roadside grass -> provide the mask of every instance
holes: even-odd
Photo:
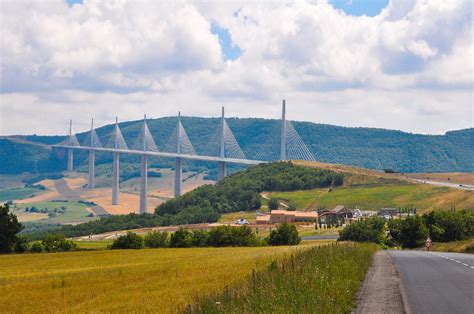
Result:
[[[87,217],[91,214],[86,209],[88,205],[76,202],[50,202],[47,201],[43,202],[39,202],[15,204],[15,208],[12,208],[12,212],[17,215],[20,221],[32,221],[29,216],[33,215],[37,215],[40,213],[35,213],[25,212],[25,208],[30,208],[33,206],[40,210],[46,210],[46,213],[41,213],[42,216],[38,216],[39,220],[35,221],[51,224],[57,224],[80,223],[97,219],[97,217]],[[55,217],[48,217],[48,213],[54,213]],[[60,213],[61,207],[65,207],[64,213]]]
[[[273,260],[279,260],[288,255],[312,248],[316,242],[290,247],[194,248],[184,249],[104,250],[36,254],[0,255],[0,312],[157,312],[177,312],[193,301],[193,296],[219,293],[227,285],[235,285],[251,274],[253,269],[260,270],[266,267]]]
[[[371,258],[377,249],[375,245],[367,244],[339,243],[315,248],[297,253],[281,261],[273,261],[266,269],[253,273],[246,281],[235,286],[227,286],[221,293],[204,298],[197,297],[192,309],[197,313],[339,313],[348,313],[355,307],[354,298],[370,265]]]
[[[376,210],[383,207],[416,207],[419,213],[427,212],[433,210],[448,210],[454,205],[459,209],[474,209],[474,192],[443,187],[438,187],[421,184],[407,184],[405,185],[390,185],[369,187],[361,187],[337,188],[329,192],[325,189],[278,193],[272,193],[271,196],[279,199],[286,200],[296,205],[297,209],[304,209],[311,206],[314,210],[321,207],[330,209],[340,204],[352,208],[357,208],[365,210]]]
[[[463,253],[467,253],[474,254],[474,238],[473,238],[465,240],[449,242],[445,243],[433,243],[432,246],[431,250],[433,251],[446,252]]]
[[[13,201],[28,198],[32,196],[33,195],[38,195],[44,192],[44,191],[34,188],[17,187],[13,188],[10,188],[0,189],[0,202]]]

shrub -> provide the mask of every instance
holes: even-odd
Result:
[[[275,198],[271,198],[268,203],[268,206],[269,210],[274,210],[278,209],[279,205],[279,203],[277,199]]]
[[[34,242],[29,250],[29,252],[36,253],[40,253],[44,251],[44,246],[39,242],[35,242],[35,244]]]
[[[30,246],[28,242],[28,237],[24,236],[18,236],[16,240],[14,249],[15,253],[21,253],[28,252],[30,248]]]
[[[52,234],[48,234],[43,238],[42,242],[41,242],[46,252],[57,252],[72,251],[77,250],[77,245],[73,242],[71,241],[66,239],[64,235]]]
[[[399,221],[399,243],[402,247],[407,248],[414,248],[423,245],[425,241],[428,236],[428,229],[425,225],[422,217],[418,216],[411,216]]]
[[[298,234],[298,232],[295,225],[284,223],[283,222],[276,230],[272,230],[268,240],[268,244],[273,245],[296,245],[301,242],[301,238]]]
[[[113,249],[140,249],[144,247],[144,239],[138,235],[132,232],[127,232],[127,234],[121,236],[114,240],[111,247]]]
[[[196,247],[205,247],[210,245],[209,242],[210,237],[209,232],[208,232],[204,230],[194,230],[192,234],[192,245]]]
[[[384,243],[384,238],[385,222],[383,218],[377,217],[370,218],[354,222],[347,226],[342,230],[340,232],[339,240],[342,241],[370,242],[377,243]]]
[[[181,228],[171,235],[170,243],[170,247],[179,248],[183,248],[192,247],[193,243],[193,240],[191,232],[182,228]]]
[[[448,242],[467,239],[473,237],[474,237],[474,212],[470,211],[448,212],[435,211],[423,216],[426,224],[429,229],[433,242]]]
[[[154,231],[149,233],[145,236],[144,242],[145,246],[151,248],[160,248],[167,247],[168,245],[168,234],[169,233],[165,232]]]
[[[229,246],[257,246],[259,243],[259,241],[255,234],[248,226],[235,227],[227,226],[219,226],[212,229],[209,233],[210,236],[209,243],[212,246],[218,247]]]

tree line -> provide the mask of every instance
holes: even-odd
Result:
[[[434,211],[428,214],[409,216],[405,218],[395,219],[390,219],[386,224],[384,219],[379,217],[374,217],[354,222],[344,228],[340,233],[339,241],[372,242],[389,246],[399,246],[405,248],[415,248],[423,245],[429,236],[434,242],[448,242],[468,239],[474,236],[474,212],[464,210],[459,212],[447,211],[449,212]]]

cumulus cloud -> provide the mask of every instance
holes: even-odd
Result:
[[[62,123],[71,117],[85,119],[93,115],[105,123],[117,114],[123,119],[138,119],[145,112],[156,116],[173,115],[179,108],[191,115],[215,115],[220,105],[230,106],[230,114],[242,116],[255,115],[265,117],[278,116],[278,102],[287,97],[291,118],[351,126],[385,127],[423,133],[441,133],[447,130],[473,126],[473,57],[472,3],[468,1],[393,1],[376,16],[352,16],[324,1],[299,2],[172,2],[116,0],[84,0],[84,4],[69,6],[62,0],[41,1],[3,1],[0,22],[2,36],[0,68],[1,78],[0,86],[1,134],[24,133],[56,133],[64,130]],[[213,23],[228,31],[233,44],[243,52],[235,61],[225,58],[218,36],[210,31]],[[15,121],[21,117],[31,122],[19,126]]]

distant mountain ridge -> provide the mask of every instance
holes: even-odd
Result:
[[[448,132],[444,135],[423,135],[391,130],[361,127],[357,128],[293,121],[293,125],[318,161],[351,165],[377,170],[390,169],[402,172],[474,172],[474,128]],[[66,167],[65,154],[60,151],[50,151],[44,146],[58,143],[67,138],[63,136],[14,136],[22,140],[16,140],[6,137],[0,138],[0,173],[18,173],[26,171],[46,172],[62,170]],[[252,159],[275,160],[279,158],[280,140],[279,135],[280,121],[254,118],[228,118],[226,120],[234,135],[247,157]],[[182,122],[186,131],[198,154],[217,155],[219,151],[217,137],[219,118],[182,117]],[[148,125],[159,149],[163,150],[176,124],[176,116],[148,120]],[[122,132],[129,146],[132,146],[140,131],[141,121],[120,122]],[[96,129],[103,144],[107,143],[109,134],[113,131],[114,125],[110,124]],[[112,154],[97,154],[97,164],[111,162]],[[87,159],[85,153],[76,153],[75,165],[85,164]],[[80,144],[84,142],[87,132],[77,134]],[[133,157],[123,156],[123,162],[134,161]],[[173,160],[163,162],[171,166]],[[45,145],[34,145],[34,143],[40,143]]]

